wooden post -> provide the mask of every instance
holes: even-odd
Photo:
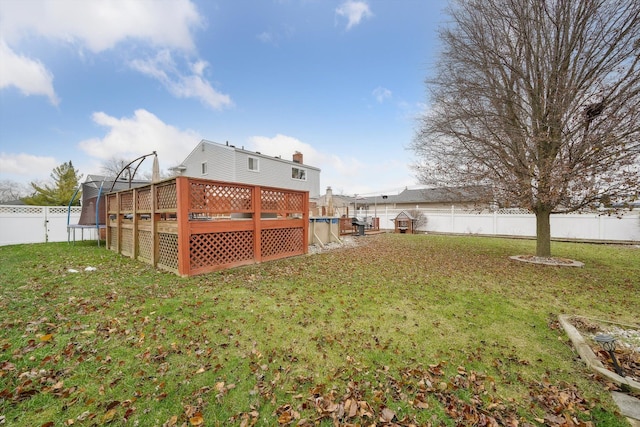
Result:
[[[261,232],[262,228],[261,225],[262,203],[261,205],[262,197],[262,188],[259,186],[254,186],[252,192],[252,200],[253,222],[254,223],[253,230],[254,236],[253,240],[254,258],[255,262],[262,262],[261,243]]]
[[[131,259],[137,259],[138,250],[139,244],[139,232],[138,228],[139,224],[138,219],[138,190],[134,188],[131,191],[133,200],[132,201],[132,222],[133,220],[132,229],[132,238]]]
[[[122,213],[121,215],[122,207],[122,193],[118,191],[117,196],[117,207],[116,228],[117,232],[116,241],[117,253],[122,255]]]
[[[309,221],[310,217],[309,212],[309,193],[306,191],[303,195],[303,251],[304,255],[308,253],[309,238],[308,234],[309,230]]]
[[[181,276],[186,276],[190,275],[190,235],[189,212],[190,200],[191,198],[189,181],[188,177],[176,177],[176,207],[177,211],[176,213],[178,225],[178,271]]]
[[[157,224],[158,220],[156,211],[158,210],[157,203],[157,196],[156,192],[158,187],[154,184],[152,184],[150,197],[151,197],[150,215],[151,225],[151,247],[151,263],[154,268],[157,268],[157,266],[159,255],[159,240],[158,235]]]
[[[106,196],[105,197],[105,201],[104,205],[105,213],[105,226],[106,224],[105,233],[105,248],[109,250],[113,250],[110,245],[110,235],[111,235],[109,223],[110,221],[109,211],[111,210],[110,203],[110,198]]]

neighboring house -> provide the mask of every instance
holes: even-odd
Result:
[[[473,187],[445,188],[406,189],[396,195],[383,195],[379,196],[362,198],[357,200],[358,208],[370,209],[384,207],[391,209],[405,209],[405,210],[430,208],[431,209],[447,209],[453,206],[458,209],[470,209],[487,208],[490,206],[492,198],[488,187],[475,186]]]
[[[353,205],[354,197],[352,196],[339,195],[333,194],[331,187],[327,187],[326,193],[318,198],[317,203],[317,212],[314,214],[318,216],[339,217],[348,217],[350,212],[353,213]]]
[[[356,216],[364,211],[368,215],[386,208],[391,209],[397,209],[410,211],[414,209],[449,209],[453,206],[457,209],[485,209],[491,207],[491,194],[487,187],[477,186],[473,187],[447,188],[412,189],[407,188],[398,194],[379,195],[372,197],[336,195],[331,195],[331,189],[327,187],[327,193],[318,199],[317,210],[331,216]],[[329,200],[332,200],[334,215],[330,215]]]
[[[320,169],[303,163],[303,153],[295,152],[291,161],[276,157],[269,156],[236,147],[227,143],[223,144],[202,140],[181,164],[170,169],[177,175],[221,181],[282,188],[304,191],[308,191],[310,199],[319,198],[320,176]]]

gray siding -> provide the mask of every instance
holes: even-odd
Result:
[[[309,192],[310,199],[319,197],[320,181],[320,169],[310,166],[241,149],[230,146],[214,143],[202,140],[182,163],[186,168],[181,175],[216,180],[291,189]],[[292,179],[292,167],[297,167],[306,170],[306,180]],[[258,171],[249,171],[248,162],[249,157],[258,159]],[[203,161],[207,161],[207,172],[204,176],[201,172]]]
[[[223,181],[236,182],[235,165],[234,159],[235,157],[235,150],[231,147],[223,146],[219,144],[213,144],[203,141],[196,146],[182,164],[187,168],[181,175]],[[207,173],[202,175],[202,163],[207,162]]]

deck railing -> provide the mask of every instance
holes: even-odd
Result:
[[[177,177],[150,185],[108,194],[106,206],[107,212],[107,248],[124,255],[183,276],[189,276],[307,253],[308,247],[309,201],[308,192],[215,181],[186,177]]]

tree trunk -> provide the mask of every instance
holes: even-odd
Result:
[[[551,209],[547,208],[540,208],[535,211],[536,217],[536,256],[541,257],[551,257],[551,249],[550,244],[551,240],[550,217]]]

